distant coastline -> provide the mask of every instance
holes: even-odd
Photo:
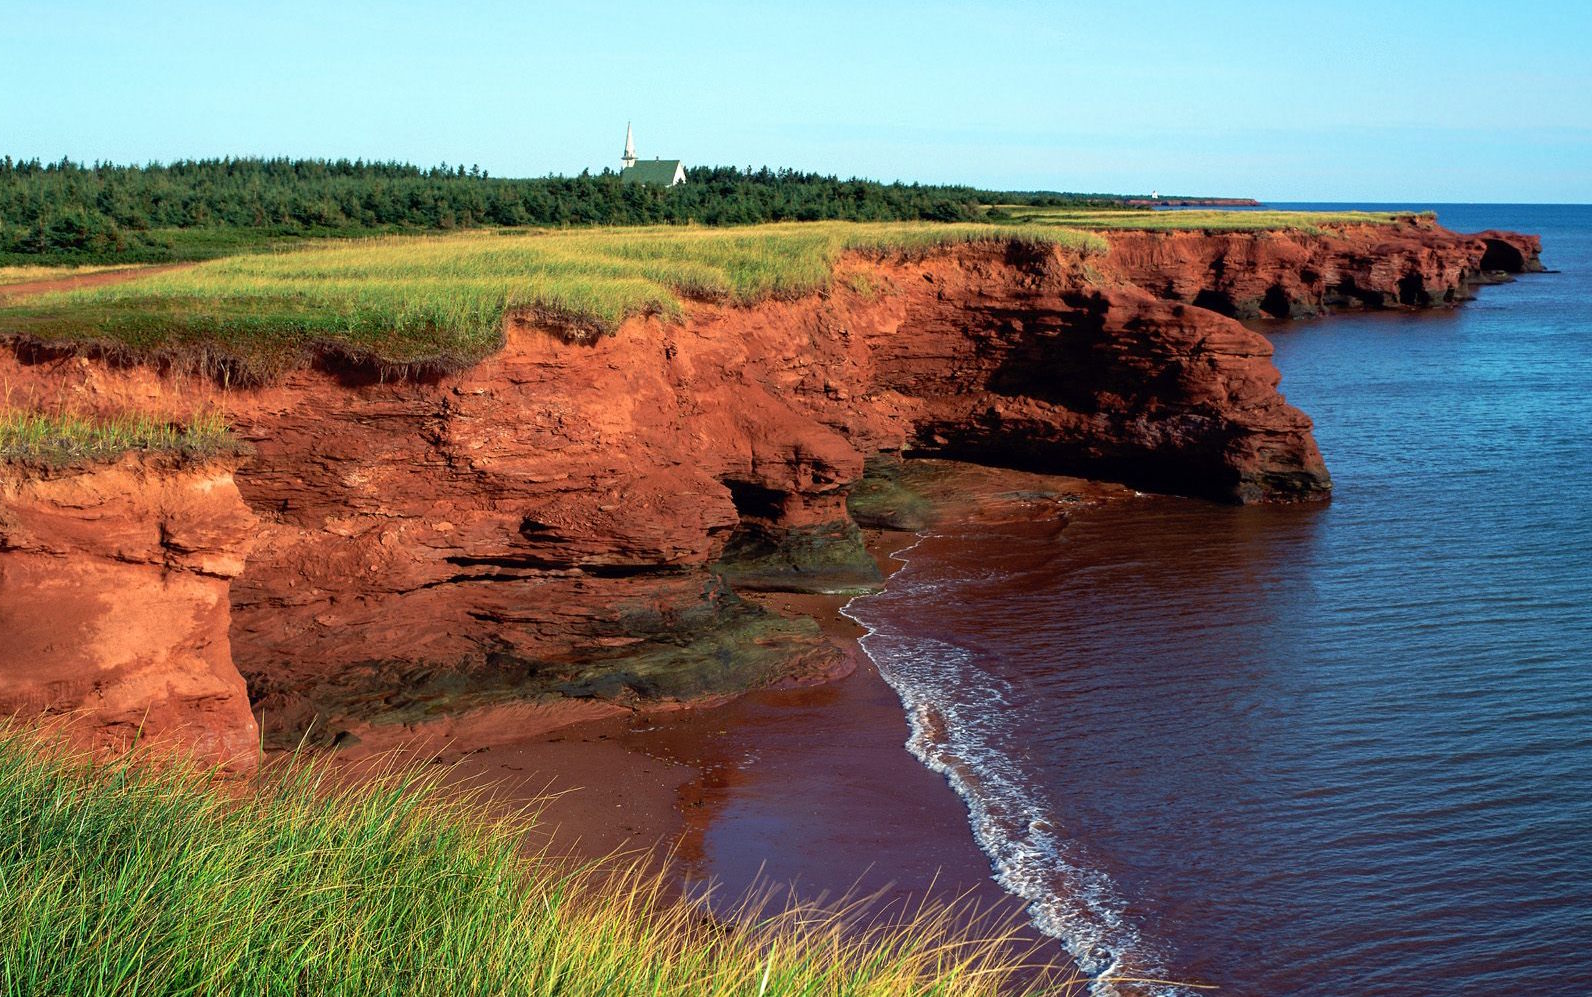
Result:
[[[1125,206],[1135,208],[1182,207],[1218,207],[1223,208],[1246,207],[1260,207],[1263,203],[1253,198],[1200,197],[1129,197],[1122,200]]]

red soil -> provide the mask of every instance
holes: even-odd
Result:
[[[95,286],[119,283],[160,273],[190,267],[192,262],[146,266],[135,266],[75,275],[19,282],[11,284],[0,284],[0,298],[29,296],[48,292],[77,290]]]

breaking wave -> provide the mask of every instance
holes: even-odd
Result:
[[[1017,758],[1023,735],[1012,685],[980,667],[975,655],[955,645],[902,631],[877,609],[894,602],[948,599],[957,583],[917,579],[908,566],[895,573],[886,592],[854,598],[841,612],[866,629],[861,645],[903,702],[911,730],[906,747],[927,767],[943,776],[966,803],[975,840],[990,860],[997,884],[1026,903],[1031,922],[1043,933],[1058,940],[1090,980],[1090,992],[1098,997],[1118,994],[1113,978],[1163,976],[1161,960],[1125,914],[1126,902],[1111,878],[1078,842],[1069,839],[1062,819],[1039,802],[1043,797]],[[918,542],[891,555],[901,561],[929,536],[921,535]],[[1179,987],[1161,987],[1144,993],[1167,995],[1184,993]]]

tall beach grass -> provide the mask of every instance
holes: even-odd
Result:
[[[87,762],[16,726],[0,725],[0,995],[137,995],[149,994],[354,995],[679,995],[683,996],[980,995],[1075,992],[1067,980],[1039,978],[1000,926],[973,933],[947,908],[926,906],[880,918],[802,907],[711,912],[702,901],[672,896],[663,877],[639,864],[576,866],[523,849],[524,816],[496,817],[477,800],[444,794],[433,777],[402,768],[351,785],[322,763],[273,764],[243,787],[179,766]]]

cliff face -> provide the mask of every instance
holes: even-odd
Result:
[[[1413,217],[1397,225],[1343,226],[1318,234],[1279,232],[1209,234],[1193,232],[1121,232],[1110,234],[1109,267],[1126,279],[1156,295],[1243,318],[1301,318],[1339,309],[1413,309],[1456,304],[1471,297],[1476,284],[1494,283],[1513,274],[1540,270],[1540,240],[1535,236],[1493,231],[1464,236],[1442,228],[1429,218]]]
[[[1126,281],[1103,279],[1081,268],[1063,272],[1048,253],[1025,257],[1014,249],[1001,259],[959,257],[953,265],[926,265],[887,284],[888,320],[865,325],[874,386],[913,400],[902,436],[907,450],[1111,479],[1157,490],[1241,501],[1323,499],[1331,484],[1311,434],[1311,421],[1281,398],[1270,344],[1258,334],[1207,310],[1159,300]]]
[[[348,371],[303,370],[272,387],[228,394],[204,381],[178,385],[144,368],[111,369],[82,359],[27,363],[0,353],[0,374],[19,387],[105,408],[223,405],[256,454],[237,473],[237,490],[259,520],[256,549],[231,589],[233,657],[270,729],[287,742],[313,724],[318,737],[383,741],[444,719],[559,695],[617,701],[699,696],[825,676],[844,664],[810,620],[778,617],[735,596],[735,588],[844,589],[878,580],[846,505],[868,454],[892,451],[943,455],[1121,480],[1157,489],[1246,501],[1325,498],[1330,484],[1305,416],[1283,402],[1266,340],[1228,317],[1139,287],[1185,248],[1222,259],[1243,252],[1268,287],[1306,269],[1309,261],[1248,237],[1117,236],[1106,260],[1022,247],[965,246],[915,259],[847,259],[830,294],[745,309],[695,303],[683,324],[640,318],[591,343],[571,344],[526,319],[510,318],[505,350],[472,370],[431,383],[373,381]],[[1440,253],[1430,274],[1439,299],[1466,286],[1467,269]],[[234,710],[216,738],[243,738],[248,725]],[[1373,253],[1344,243],[1320,254]],[[117,639],[129,647],[145,639],[129,628]]]
[[[1017,257],[982,246],[909,264],[850,260],[830,296],[742,309],[699,305],[685,324],[640,319],[591,344],[571,345],[527,323],[511,322],[506,349],[486,363],[443,383],[339,385],[308,371],[232,410],[257,453],[239,479],[244,498],[266,518],[261,546],[234,592],[236,657],[258,705],[296,731],[313,715],[336,716],[341,728],[368,740],[373,723],[421,723],[439,714],[549,693],[610,698],[695,696],[827,674],[841,662],[809,622],[775,617],[737,598],[732,586],[836,590],[878,580],[845,505],[869,452],[911,450],[1116,473],[1186,491],[1251,498],[1321,496],[1328,483],[1305,418],[1280,400],[1266,341],[1229,320],[1131,291],[1089,288],[1076,261],[1048,253]]]
[[[256,522],[234,486],[231,468],[219,465],[190,468],[125,463],[81,471],[38,472],[0,464],[0,715],[60,715],[78,741],[94,748],[124,749],[135,740],[176,743],[202,761],[246,768],[253,766],[259,742],[243,679],[231,663],[228,583],[242,571]]]

